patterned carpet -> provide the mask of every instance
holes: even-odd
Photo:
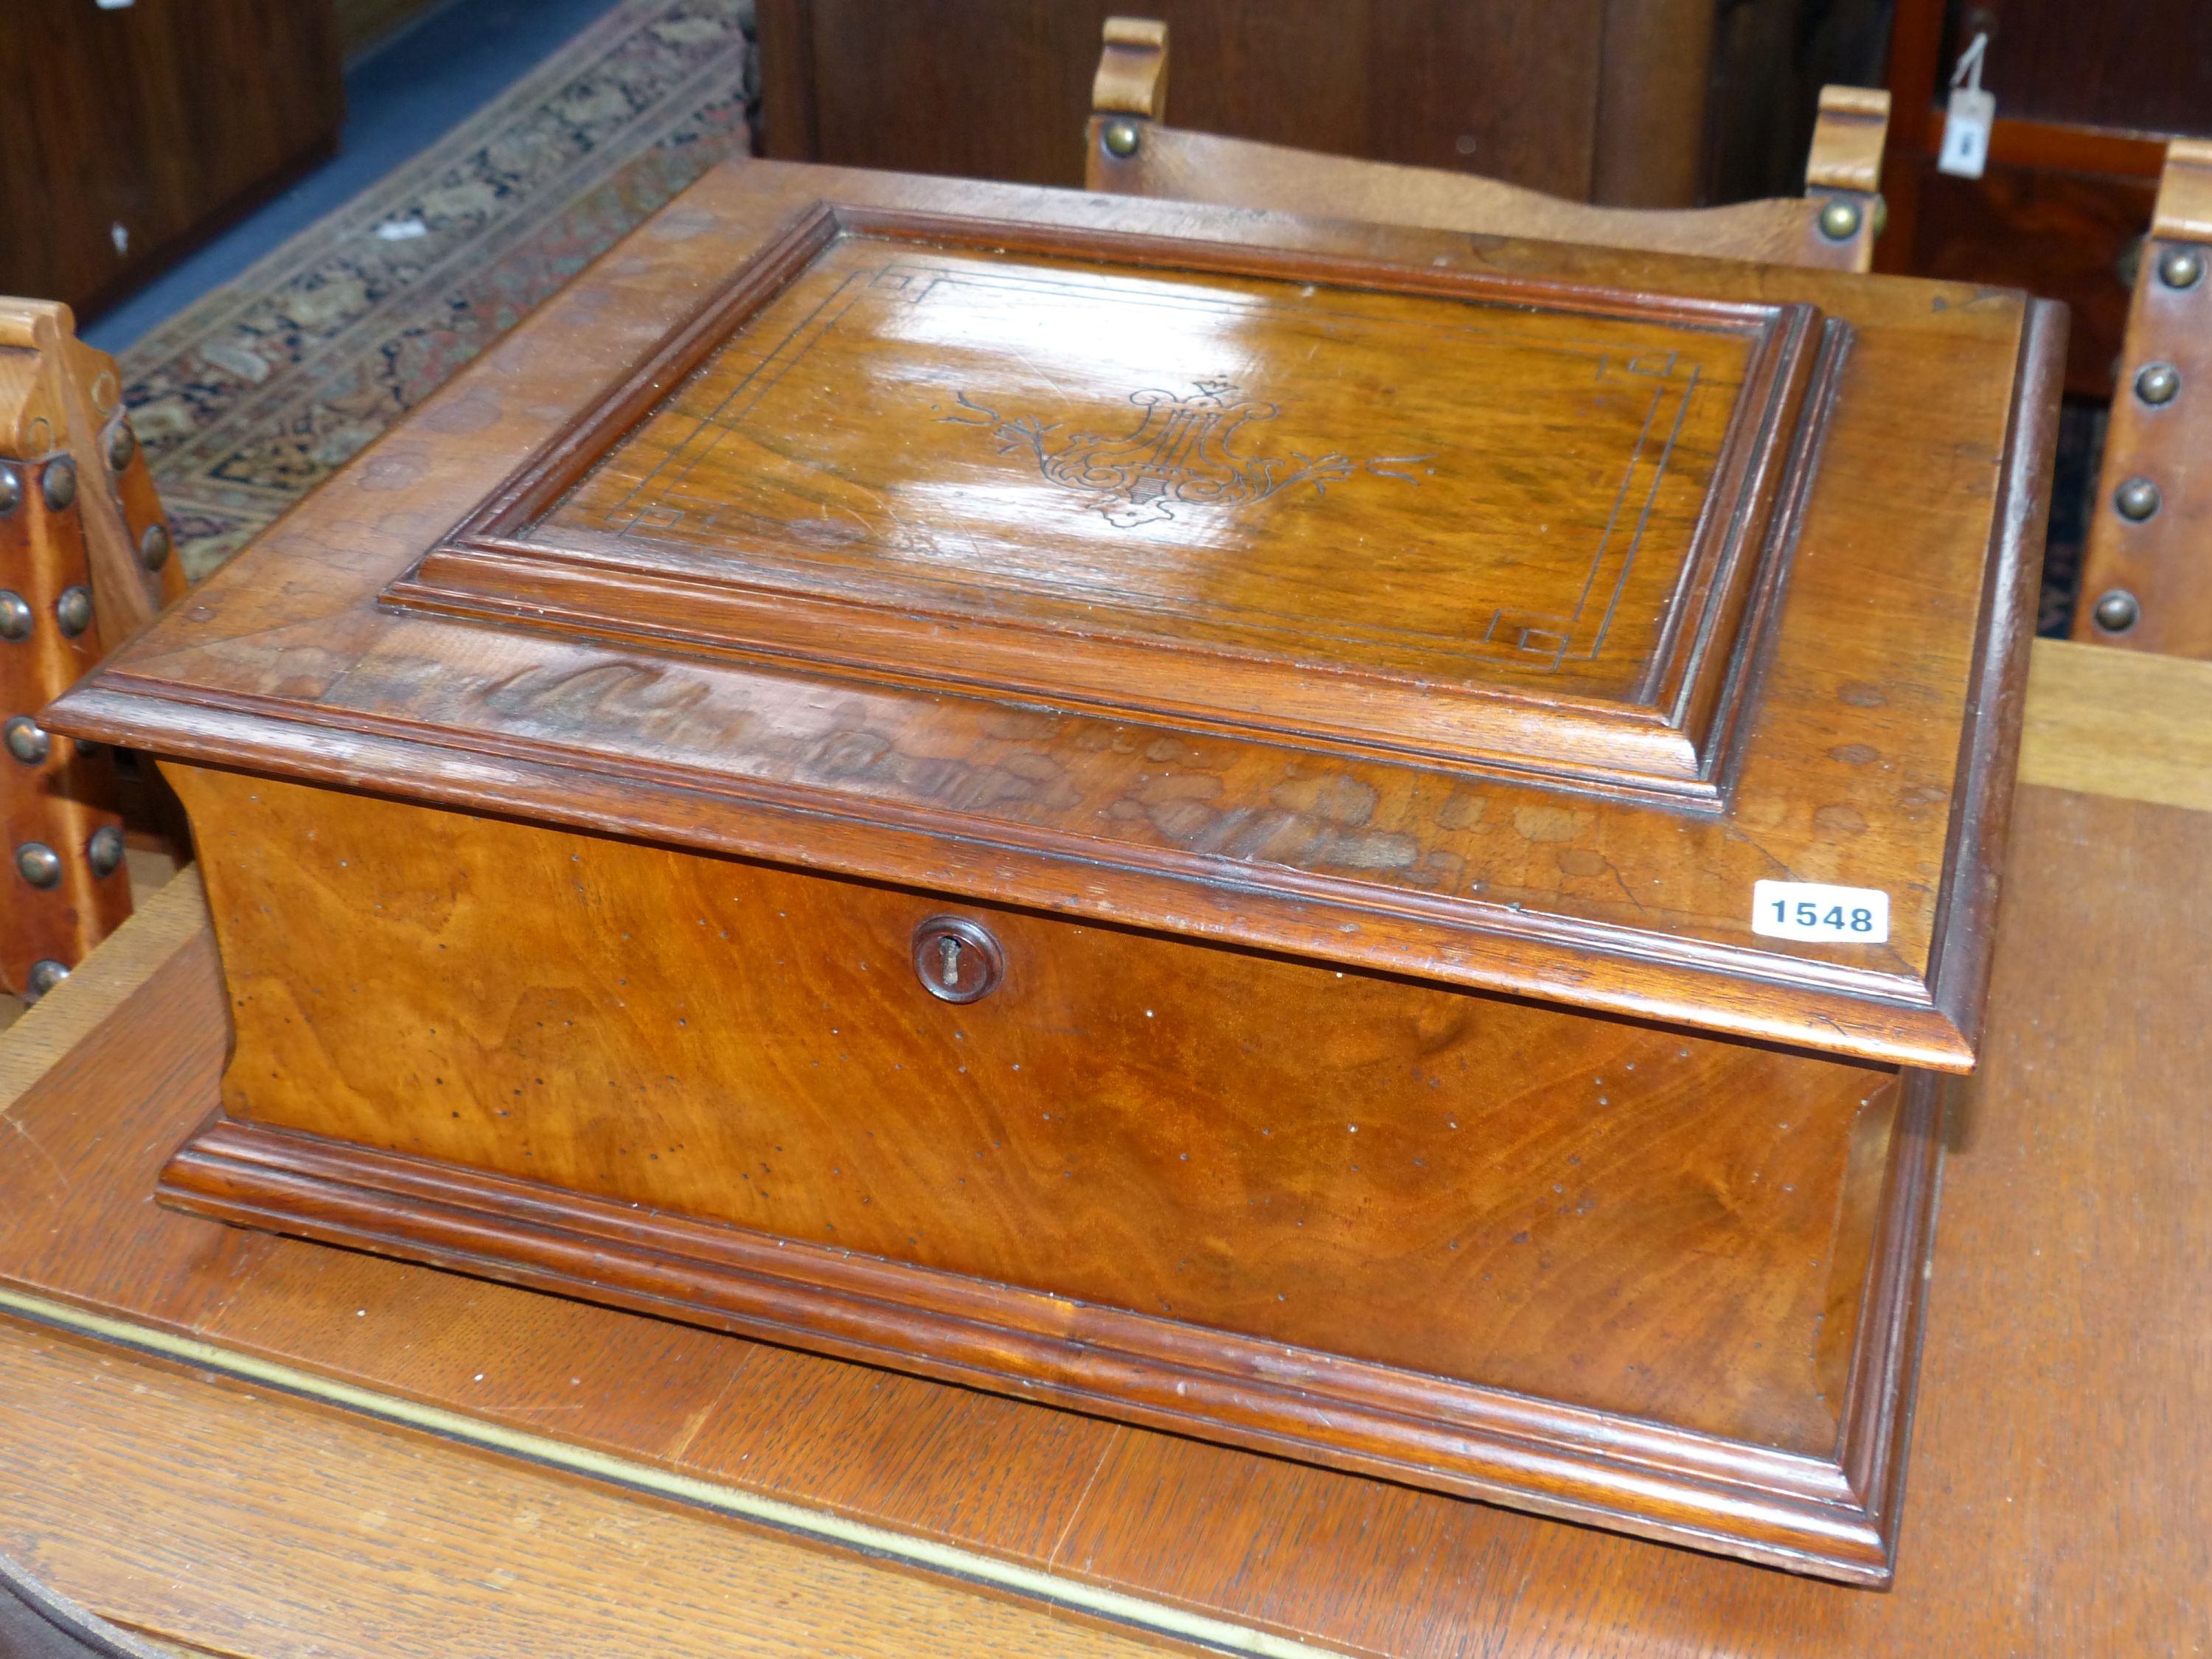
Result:
[[[753,0],[626,0],[437,144],[141,340],[122,356],[134,418],[191,576],[212,570],[631,228],[719,160],[750,149],[748,105],[757,76],[749,38]]]

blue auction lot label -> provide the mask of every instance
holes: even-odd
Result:
[[[1889,937],[1889,896],[1883,890],[1813,883],[1763,880],[1755,883],[1752,921],[1753,933],[1763,936],[1824,943],[1885,944]]]

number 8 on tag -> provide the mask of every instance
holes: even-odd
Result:
[[[1755,884],[1752,923],[1754,934],[1805,941],[1869,945],[1887,942],[1889,921],[1889,896],[1882,890],[1811,883],[1761,880]]]

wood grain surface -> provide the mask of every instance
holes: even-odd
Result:
[[[652,387],[675,386],[641,422],[625,386],[515,489],[386,592],[406,605],[741,656],[1170,721],[1433,757],[1717,802],[1738,662],[1758,653],[1744,626],[1753,592],[1777,585],[1794,524],[1778,503],[1804,492],[1850,336],[1805,307],[1599,301],[1476,281],[1438,294],[1148,270],[1010,252],[1004,224],[974,247],[958,222],[871,228],[859,214],[804,222],[790,239],[805,268],[768,295],[740,280],[714,322],[637,371]]]
[[[1978,845],[1959,816],[1982,777],[2001,803],[2003,762],[1966,712],[2008,703],[2018,640],[1981,625],[2036,553],[2060,331],[2055,314],[2014,295],[1461,237],[1138,201],[751,164],[718,168],[467,372],[415,419],[55,710],[62,727],[166,753],[835,871],[1897,1062],[1958,1071],[1971,1063],[1984,928],[1945,926],[1954,901],[1979,915],[1989,876],[1958,864]],[[756,280],[824,206],[875,222],[1022,222],[1024,252],[1111,257],[1133,269],[1194,261],[1233,276],[1294,275],[1455,294],[1601,289],[1692,302],[1811,303],[1854,330],[1817,471],[1803,497],[1771,651],[1734,665],[1759,677],[1725,811],[1694,817],[1500,780],[1472,799],[1426,768],[1233,737],[1174,750],[1190,782],[1158,776],[1173,729],[1071,713],[1047,716],[931,683],[843,682],[828,696],[810,676],[717,657],[666,631],[651,653],[545,629],[467,627],[380,607],[379,595],[613,393],[652,403],[649,364],[690,329],[711,331],[732,279]],[[1767,876],[1881,888],[1896,896],[1888,943],[1846,947],[1755,937],[1747,896]]]
[[[40,1149],[7,1162],[0,1269],[9,1286],[296,1364],[325,1376],[716,1480],[1146,1594],[1346,1650],[1377,1656],[1951,1653],[1966,1656],[2183,1651],[2212,1640],[2203,1514],[2212,1504],[2212,1340],[2190,1310],[2212,1249],[2197,1194],[2212,1174],[2194,1119],[2212,1071],[2191,987],[2205,977],[2212,815],[2131,797],[2109,752],[2128,715],[2058,720],[2057,700],[2084,695],[2069,669],[2119,655],[2040,641],[2027,718],[2033,779],[2020,793],[1984,1065],[1952,1126],[1900,1575],[1887,1594],[1857,1592],[1304,1467],[313,1245],[235,1233],[153,1206],[152,1181],[167,1149],[214,1104],[224,1016],[204,931],[128,994],[116,1019],[4,1109],[10,1128]],[[47,1029],[101,981],[84,974],[46,1006]],[[2141,707],[2156,702],[2162,659],[2135,657]],[[2157,732],[2140,726],[2136,775],[2157,776]],[[2058,773],[2102,779],[2100,793],[2050,787]],[[2172,707],[2205,695],[2188,676],[2170,684]],[[58,1538],[83,1532],[64,1512],[51,1522]]]
[[[15,230],[0,241],[0,293],[27,295],[93,309],[139,283],[214,220],[331,149],[344,111],[337,34],[328,0],[143,0],[125,8],[40,3],[12,6],[0,46],[0,193]]]
[[[1893,204],[1891,229],[1877,246],[1876,267],[1946,280],[2021,288],[2066,305],[2070,320],[2064,389],[2069,395],[2102,400],[2113,397],[2131,293],[2123,274],[2150,217],[2154,187],[2148,179],[2083,170],[2081,158],[2069,157],[2057,165],[2028,165],[1993,157],[1979,179],[1941,173],[1929,154],[1893,149],[1885,176],[1886,196],[1894,204],[1916,204],[1909,217]]]
[[[228,1115],[749,1229],[753,1233],[1260,1338],[1820,1455],[1832,1448],[1898,1091],[1895,1073],[1522,1005],[969,905],[1008,958],[1005,987],[968,1006],[937,1001],[908,965],[906,942],[941,900],[364,799],[333,826],[313,789],[188,773],[233,1002]],[[398,925],[356,939],[347,919],[378,910]],[[1073,1311],[1058,1301],[1036,1316],[1042,1331],[1066,1328]],[[947,1293],[915,1283],[900,1298],[934,1303]]]
[[[869,1659],[940,1653],[1040,1659],[1045,1655],[1121,1659],[1158,1652],[1158,1642],[987,1596],[556,1474],[376,1426],[264,1389],[233,1384],[0,1318],[0,1547],[51,1587],[114,1622],[203,1650],[263,1659],[450,1659],[458,1655],[604,1656],[607,1659],[836,1653]]]
[[[2212,664],[2179,658],[2106,651],[2085,644],[2038,640],[2020,761],[2021,781],[2051,788],[2212,811]]]
[[[1870,269],[1875,243],[1881,156],[1888,108],[1887,94],[1847,87],[1824,88],[1803,197],[1759,199],[1705,208],[1599,206],[1465,173],[1329,155],[1144,119],[1120,124],[1114,146],[1105,142],[1112,110],[1141,100],[1117,90],[1115,102],[1099,102],[1087,131],[1086,186],[1096,191],[1560,242],[1861,271]],[[1859,216],[1848,234],[1831,236],[1820,225],[1823,210],[1839,198],[1858,208]],[[1635,7],[1614,8],[1626,18]]]
[[[973,1005],[941,1002],[913,971],[908,944],[945,899],[364,798],[334,819],[323,790],[182,767],[173,769],[199,833],[237,1032],[221,1122],[198,1134],[164,1175],[163,1196],[199,1212],[449,1265],[1247,1444],[1859,1574],[1886,1571],[1893,1429],[1905,1408],[1932,1171],[1936,1080],[1561,1011],[965,903],[957,914],[996,942],[1006,982]]]
[[[864,0],[764,0],[759,12],[767,154],[781,159],[1070,185],[1082,179],[1081,131],[1104,19],[1117,12],[1167,22],[1177,44],[1177,118],[1195,129],[1331,153],[1479,173],[1579,201],[1598,199],[1631,207],[1684,207],[1696,199],[1702,157],[1713,0],[1574,0],[1469,7],[1446,0],[921,0],[887,11]]]
[[[124,1000],[133,994],[179,950],[202,939],[206,932],[206,902],[197,867],[188,866],[125,921],[71,978],[71,994],[37,1003],[35,1018],[27,1012],[0,1048],[0,1103],[7,1103],[40,1080],[78,1044],[90,1036]]]

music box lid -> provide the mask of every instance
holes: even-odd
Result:
[[[729,163],[690,189],[54,707],[56,728],[184,758],[702,848],[1880,1059],[1962,1070],[1972,1060],[2063,331],[2056,309],[2008,291],[1498,240],[1114,198],[766,163]]]

